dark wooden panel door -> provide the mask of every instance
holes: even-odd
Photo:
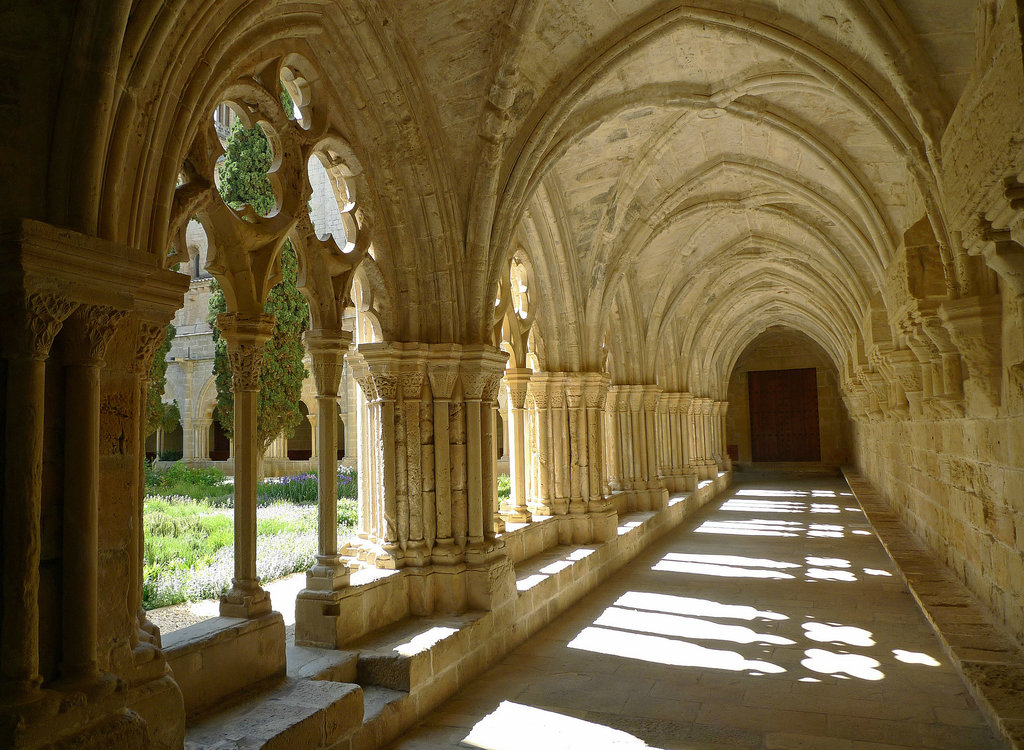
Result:
[[[752,457],[754,461],[774,462],[791,461],[820,461],[820,446],[816,378],[815,368],[802,369],[769,371],[752,371],[748,373],[748,383]]]

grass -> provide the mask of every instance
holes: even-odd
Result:
[[[184,602],[218,597],[229,588],[233,570],[233,486],[225,481],[223,473],[215,469],[192,469],[181,464],[176,464],[158,473],[147,467],[147,496],[144,503],[145,554],[143,584],[143,606],[148,609]],[[316,473],[265,481],[258,488],[257,530],[257,573],[264,582],[307,569],[315,562],[318,521]],[[354,531],[357,519],[355,473],[344,469],[339,475],[339,534],[344,536]]]

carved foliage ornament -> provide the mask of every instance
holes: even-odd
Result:
[[[92,364],[102,363],[107,346],[117,327],[126,316],[128,312],[107,306],[91,305],[82,305],[73,315],[70,321],[74,326],[76,335],[73,344],[74,351],[73,357],[83,363]]]
[[[61,328],[63,323],[77,307],[78,303],[59,295],[48,293],[34,293],[26,296],[23,302],[19,300],[9,303],[9,314],[13,324],[6,327],[3,336],[5,355],[9,358],[23,358],[43,360],[48,356],[53,340]]]

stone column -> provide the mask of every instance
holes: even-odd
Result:
[[[425,523],[423,499],[423,472],[421,451],[420,400],[425,380],[426,366],[426,345],[408,345],[402,352],[402,362],[399,368],[399,385],[402,401],[398,416],[400,444],[396,448],[396,468],[399,499],[399,542],[404,544],[405,565],[423,566],[429,558],[429,551],[424,536]]]
[[[315,418],[318,471],[318,539],[317,562],[306,574],[306,589],[322,591],[335,591],[347,585],[349,580],[349,570],[338,554],[337,523],[337,424],[336,417],[338,393],[345,353],[352,341],[351,332],[319,329],[305,331],[303,339],[310,356],[316,391],[317,412]]]
[[[732,459],[728,452],[727,411],[730,404],[726,400],[720,403],[720,414],[719,429],[721,444],[722,465],[725,470],[732,470]]]
[[[529,384],[529,396],[534,412],[533,427],[537,464],[537,468],[534,486],[534,514],[548,516],[553,514],[551,503],[553,492],[551,466],[550,428],[548,406],[548,373],[534,373]]]
[[[234,417],[233,426],[234,485],[235,491],[234,522],[235,563],[231,589],[221,597],[220,616],[254,618],[271,612],[271,598],[261,586],[256,571],[256,512],[258,469],[257,418],[258,379],[262,364],[265,344],[272,334],[275,319],[267,314],[224,313],[218,316],[217,325],[227,344],[233,376]]]
[[[458,355],[454,346],[442,350],[435,347],[430,353],[427,372],[431,388],[433,405],[434,469],[434,483],[436,543],[431,552],[431,561],[440,564],[453,564],[461,551],[456,548],[453,535],[450,438],[449,434],[451,397],[458,374]]]
[[[584,478],[588,464],[587,449],[588,439],[585,403],[583,399],[583,379],[580,374],[574,373],[566,376],[564,387],[568,409],[569,447],[569,512],[577,514],[585,512],[587,507],[583,490],[585,483],[589,485],[589,477]]]
[[[3,504],[3,607],[0,625],[0,703],[27,702],[39,696],[39,566],[41,547],[41,508],[45,364],[54,338],[65,320],[76,307],[76,302],[44,292],[8,300],[8,320],[2,331],[4,356],[7,360],[4,474],[5,500]]]
[[[552,510],[557,515],[563,515],[568,511],[569,499],[567,470],[568,466],[568,448],[567,423],[565,406],[566,402],[564,386],[564,375],[551,373],[549,377],[548,395],[549,393],[547,416],[551,431],[551,448],[553,485],[551,499]]]
[[[532,369],[510,369],[504,372],[509,396],[508,423],[510,462],[510,478],[511,488],[510,507],[505,517],[508,522],[528,522],[533,520],[526,502],[526,415],[524,408]]]
[[[620,390],[616,387],[610,387],[606,393],[605,429],[606,435],[606,454],[608,482],[612,491],[619,491],[623,490],[622,481],[622,467],[621,462],[619,412]]]
[[[482,413],[482,422],[481,433],[483,461],[482,468],[482,485],[485,541],[493,542],[495,535],[505,531],[504,521],[499,512],[497,497],[497,479],[498,443],[496,431],[496,421],[498,409],[498,393],[501,381],[500,372],[492,372],[486,381],[483,392],[481,405]]]
[[[628,442],[631,459],[631,475],[634,489],[641,490],[647,489],[647,473],[645,421],[642,386],[629,386],[629,417],[631,429],[628,435]]]
[[[721,437],[721,402],[713,399],[711,408],[710,423],[711,427],[710,431],[712,447],[711,456],[716,465],[716,468],[720,468],[722,464],[722,455],[723,451]]]
[[[98,678],[97,653],[98,609],[98,536],[100,373],[107,344],[126,313],[105,306],[81,306],[66,322],[65,373],[65,419],[62,584],[62,634],[60,670],[63,682],[71,684],[91,683]]]
[[[360,344],[358,350],[368,368],[367,377],[372,387],[368,393],[370,419],[373,429],[375,441],[370,449],[374,484],[377,497],[377,536],[384,557],[378,559],[377,565],[390,568],[399,567],[402,558],[399,537],[399,517],[396,468],[396,403],[399,380],[399,358],[389,345],[380,343]]]
[[[136,352],[133,369],[136,380],[136,404],[134,409],[137,423],[137,505],[134,516],[135,528],[134,541],[129,550],[129,612],[135,612],[138,628],[129,636],[133,647],[140,642],[154,642],[158,631],[149,621],[146,613],[142,606],[142,596],[145,540],[144,525],[146,413],[149,387],[148,375],[156,352],[165,339],[167,325],[152,321],[140,320],[138,326]]]

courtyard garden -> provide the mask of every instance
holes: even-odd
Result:
[[[148,609],[218,597],[230,587],[234,562],[233,531],[233,486],[230,479],[217,469],[193,469],[179,463],[161,471],[147,470],[143,521],[145,534],[143,585],[143,606]],[[257,531],[257,574],[266,582],[307,569],[314,563],[317,544],[317,474],[311,473],[288,477],[265,479],[258,486]],[[356,472],[342,468],[338,474],[339,535],[344,537],[356,529]]]
[[[230,588],[234,562],[233,529],[233,483],[223,472],[213,468],[191,468],[180,462],[162,470],[147,469],[143,520],[145,536],[143,583],[143,606],[148,609],[218,597]],[[316,472],[263,480],[257,488],[257,574],[264,583],[307,569],[315,562],[318,517]],[[340,468],[338,474],[338,537],[344,537],[354,532],[357,524],[357,483],[354,469]],[[509,475],[498,476],[498,495],[500,503],[509,500]]]

